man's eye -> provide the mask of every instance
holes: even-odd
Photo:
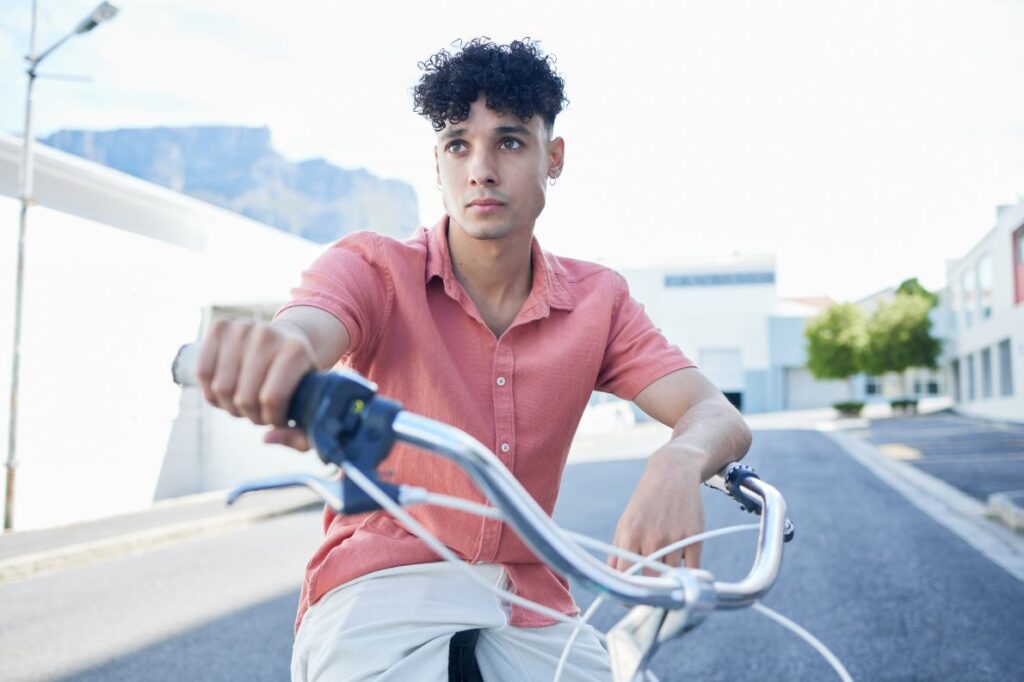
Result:
[[[512,150],[518,149],[522,147],[522,143],[518,140],[514,138],[505,138],[501,143],[502,148]]]
[[[461,141],[452,141],[447,145],[446,150],[452,153],[458,153],[464,151],[465,147],[465,143]]]

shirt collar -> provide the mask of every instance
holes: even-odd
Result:
[[[538,240],[534,236],[531,247],[533,270],[533,281],[530,294],[524,306],[524,311],[535,308],[541,317],[546,316],[551,308],[569,311],[573,309],[573,301],[559,274],[565,275],[564,269],[554,256],[546,253],[540,248]],[[441,278],[446,293],[455,300],[462,300],[463,288],[454,275],[448,243],[449,216],[445,215],[427,232],[427,256],[425,270],[425,283],[436,277]]]

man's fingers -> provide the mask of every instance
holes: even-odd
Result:
[[[608,565],[615,570],[622,571],[626,570],[630,564],[627,561],[616,554],[608,554]],[[623,536],[617,531],[612,542],[612,545],[617,548],[628,548],[628,544]]]
[[[683,556],[683,550],[679,549],[671,552],[661,559],[661,562],[673,567],[678,567],[682,564]]]
[[[226,410],[235,417],[239,417],[243,415],[234,401],[241,361],[241,353],[250,329],[248,324],[232,324],[223,332],[223,341],[217,346],[217,357],[213,377],[211,383],[211,390],[216,400],[215,404]]]
[[[691,560],[697,562],[692,567],[699,567],[699,545],[681,549],[677,549],[659,558],[652,560],[673,567],[681,567],[684,562],[684,553],[688,551],[692,554],[696,548],[696,558]],[[673,543],[667,542],[659,544],[655,543],[644,547],[633,547],[625,546],[624,548],[642,556],[647,557],[658,551],[663,547]],[[634,563],[624,558],[617,558],[615,564],[610,557],[609,564],[625,572]],[[657,576],[661,573],[654,569],[645,567],[641,573],[646,576]],[[690,563],[686,563],[687,567],[691,567]]]
[[[205,399],[209,403],[216,406],[217,402],[210,385],[214,375],[220,340],[228,324],[226,319],[218,319],[213,324],[207,336],[201,345],[197,361],[196,374]]]
[[[248,336],[247,345],[241,363],[234,399],[234,404],[242,415],[258,425],[265,425],[271,423],[262,417],[261,395],[266,383],[267,367],[273,360],[274,347],[266,341],[265,332],[256,327]]]
[[[300,346],[291,345],[277,353],[266,372],[259,398],[261,419],[264,423],[282,427],[286,425],[288,420],[287,412],[291,398],[301,379],[307,372],[315,368]]]
[[[308,439],[304,431],[298,428],[284,427],[275,427],[267,432],[264,437],[264,442],[270,444],[280,444],[303,452],[310,449]]]
[[[687,568],[700,568],[700,560],[702,547],[702,543],[696,543],[685,548],[685,564]]]

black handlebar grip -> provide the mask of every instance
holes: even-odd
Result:
[[[297,427],[306,430],[313,421],[320,403],[325,376],[312,370],[302,377],[290,400],[287,415],[288,419]]]

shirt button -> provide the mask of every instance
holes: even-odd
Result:
[[[510,450],[510,445],[507,443],[502,443],[500,447],[502,453],[508,453]]]
[[[503,377],[498,377],[496,380],[497,385],[500,386],[504,386],[506,383],[506,379]]]

